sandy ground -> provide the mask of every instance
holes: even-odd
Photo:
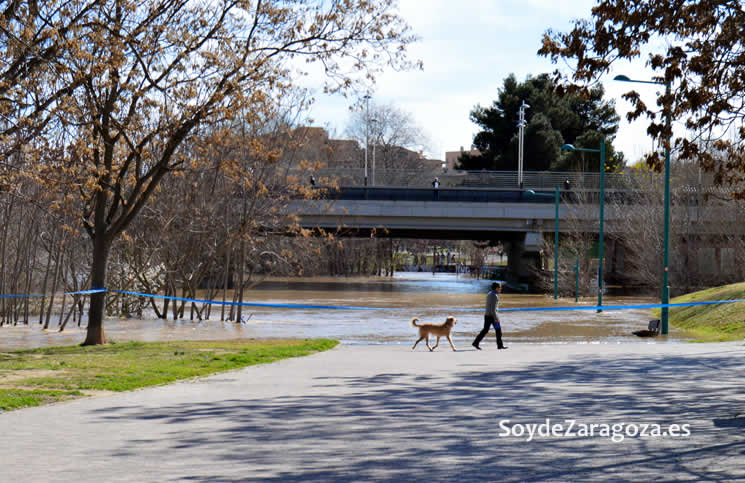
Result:
[[[294,481],[437,480],[462,481],[726,481],[745,480],[745,391],[745,348],[742,343],[514,344],[505,352],[485,343],[483,351],[439,349],[432,353],[399,346],[342,346],[327,352],[167,386],[9,412],[0,414],[0,480],[18,482]]]

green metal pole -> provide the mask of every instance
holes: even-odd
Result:
[[[559,185],[555,185],[555,239],[554,262],[554,299],[558,299],[558,263],[559,241],[559,195],[560,197],[559,189]]]
[[[604,176],[605,170],[605,141],[603,138],[600,148],[600,195],[599,216],[600,220],[599,235],[599,254],[598,277],[598,307],[602,307],[603,281],[604,249],[604,206],[605,198],[604,194],[605,188]],[[598,308],[597,313],[601,313],[603,308]]]
[[[664,205],[664,230],[663,253],[663,269],[662,292],[661,301],[663,305],[669,304],[669,251],[670,207],[670,145],[672,136],[671,129],[671,116],[672,102],[668,107],[665,124],[666,134],[667,139],[665,149],[665,174]],[[661,307],[661,334],[668,334],[668,326],[669,312],[668,307]],[[661,82],[653,81],[644,81],[632,80],[623,75],[617,75],[614,80],[629,82],[636,82],[650,84],[662,84]],[[666,88],[665,97],[669,99],[671,91],[671,85],[669,81],[664,83]]]
[[[663,259],[662,301],[662,304],[669,304],[669,282],[668,278],[669,272],[669,241],[670,219],[670,140],[671,115],[668,109],[666,120],[667,140],[665,152],[665,177],[664,200],[664,236]],[[668,334],[668,322],[669,314],[667,306],[661,309],[661,334]],[[670,83],[666,82],[666,97],[670,96]]]

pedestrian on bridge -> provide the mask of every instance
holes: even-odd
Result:
[[[501,326],[498,316],[499,295],[502,288],[501,283],[495,281],[491,286],[491,290],[487,294],[484,319],[484,324],[482,329],[472,344],[478,350],[482,350],[479,346],[480,342],[487,334],[491,326],[495,326],[496,340],[498,349],[508,349],[503,345]]]

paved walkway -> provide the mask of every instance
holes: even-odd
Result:
[[[12,482],[90,482],[249,481],[444,480],[461,481],[616,481],[620,480],[701,481],[745,480],[745,347],[740,343],[708,344],[652,344],[514,345],[504,352],[484,343],[484,351],[439,349],[433,353],[396,346],[343,346],[328,352],[167,386],[0,414],[0,480]],[[615,443],[601,425],[625,424],[624,431],[669,431],[675,423],[679,433],[690,432],[688,437],[627,437]],[[530,442],[515,433],[548,420],[556,434],[537,436]],[[572,419],[574,436],[558,436],[568,429]],[[583,435],[593,423],[595,436]]]

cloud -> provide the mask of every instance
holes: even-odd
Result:
[[[394,104],[410,113],[439,149],[429,155],[444,159],[444,152],[470,145],[477,128],[469,119],[469,113],[477,104],[491,105],[506,76],[512,73],[519,79],[565,67],[551,64],[550,60],[537,55],[543,33],[548,29],[566,32],[577,18],[588,18],[595,0],[575,0],[571,2],[552,0],[464,0],[456,3],[451,0],[400,0],[400,13],[422,39],[409,48],[412,57],[423,60],[424,71],[396,72],[388,71],[378,77],[372,94],[378,102]],[[342,133],[348,118],[348,107],[353,101],[319,95],[312,113],[318,125],[333,125]],[[642,127],[631,128],[623,119],[617,145],[630,157],[637,157],[636,152],[648,148],[651,142]],[[625,86],[615,87],[611,77],[604,84],[610,97],[620,100],[620,94],[628,90]],[[631,73],[650,76],[641,63],[627,67]],[[618,101],[618,109],[622,116],[629,110],[625,101]]]

